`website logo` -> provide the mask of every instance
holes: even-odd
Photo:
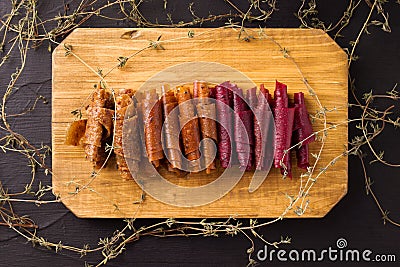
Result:
[[[264,262],[284,262],[288,261],[293,262],[319,262],[323,261],[340,262],[396,262],[397,258],[395,254],[391,253],[387,254],[380,254],[368,249],[363,250],[354,248],[349,248],[347,240],[344,238],[339,238],[336,242],[336,246],[330,246],[327,248],[319,250],[313,249],[302,249],[304,250],[293,249],[288,251],[283,249],[275,250],[277,249],[269,249],[266,244],[263,249],[260,249],[257,253],[257,260]]]

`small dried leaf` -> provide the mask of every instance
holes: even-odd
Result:
[[[119,37],[122,39],[135,39],[139,37],[140,35],[141,37],[141,32],[138,30],[131,30],[133,31],[128,31],[124,33]]]

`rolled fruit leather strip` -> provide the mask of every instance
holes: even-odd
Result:
[[[148,159],[156,168],[160,166],[160,160],[164,158],[164,157],[161,139],[162,137],[162,111],[161,102],[155,89],[143,91],[143,96],[141,100],[141,113],[144,125],[144,138]]]
[[[98,85],[91,97],[90,103],[86,111],[88,119],[87,118],[84,142],[84,149],[87,157],[95,169],[99,168],[103,165],[106,158],[105,145],[107,139],[111,136],[113,125],[113,120],[114,110],[110,110],[112,99],[111,94],[99,86]]]
[[[240,168],[247,171],[251,170],[253,164],[254,148],[254,141],[253,118],[253,112],[249,108],[247,104],[243,98],[243,90],[238,87],[234,93],[234,135],[236,147],[237,156],[239,161]]]
[[[295,130],[299,130],[299,136],[300,140],[303,140],[303,144],[308,144],[314,141],[315,141],[315,136],[313,135],[313,131],[311,122],[306,108],[304,94],[301,92],[294,94],[295,113],[294,122],[294,126],[293,126]]]
[[[167,156],[169,161],[168,166],[169,171],[173,171],[180,175],[180,171],[182,168],[182,161],[180,149],[179,136],[179,119],[178,112],[172,112],[172,110],[178,106],[178,102],[175,96],[174,90],[170,90],[169,85],[162,85],[162,103],[164,119],[164,126],[163,124],[164,132],[164,139]]]
[[[294,108],[289,108],[288,105],[287,86],[284,84],[276,81],[276,87],[274,93],[274,115],[276,132],[275,133],[274,156],[274,166],[281,169],[281,173],[286,175],[292,178],[291,168],[291,164],[290,151],[288,151],[291,145],[292,131],[293,127],[294,115]]]
[[[139,164],[142,159],[141,155],[143,154],[140,135],[140,122],[139,118],[137,114],[137,107],[132,104],[127,107],[127,112],[125,116],[123,128],[123,144],[125,161],[130,168],[129,168],[131,175],[136,175],[139,171]]]
[[[250,109],[253,110],[257,107],[258,102],[257,95],[257,89],[258,88],[254,87],[249,89],[246,91],[246,98]]]
[[[232,130],[233,123],[232,102],[232,98],[233,94],[230,88],[234,88],[235,86],[229,82],[225,82],[216,86],[214,91],[216,102],[217,120],[219,123],[217,124],[218,144],[218,155],[220,162],[222,168],[229,168],[232,164],[231,159],[233,146],[232,148],[231,136],[233,140],[233,128]]]
[[[202,143],[203,145],[202,149],[204,153],[204,157],[206,165],[206,173],[209,174],[212,170],[216,169],[214,158],[217,139],[216,113],[216,105],[210,101],[210,97],[211,93],[209,88],[206,82],[194,81],[193,92],[194,97],[198,99],[196,106],[197,112],[199,119],[201,134],[202,139],[209,138],[215,143],[208,141]]]
[[[136,174],[139,170],[139,164],[141,157],[141,153],[140,138],[138,130],[138,119],[135,104],[132,98],[136,92],[131,89],[122,89],[118,91],[116,98],[116,120],[115,125],[114,148],[114,152],[116,155],[116,162],[121,175],[125,179],[130,179],[132,173]],[[126,161],[126,157],[131,163],[131,172]]]
[[[143,105],[143,100],[144,96],[143,91],[137,91],[134,96],[134,98],[136,101],[136,111],[138,118],[140,141],[141,148],[142,154],[142,160],[148,161],[148,158],[146,150],[146,144],[144,132],[144,123],[145,123],[143,111],[144,110]]]
[[[264,118],[263,110],[263,106],[259,107],[258,106],[257,89],[258,88],[255,87],[248,89],[246,93],[246,97],[249,104],[250,108],[253,112],[253,120],[254,142],[254,161],[256,170],[261,170],[262,168],[262,160],[261,162],[262,156],[262,141],[263,139],[261,135],[261,130],[260,125],[263,121],[258,122],[257,117],[260,118]]]
[[[299,168],[306,169],[309,167],[309,149],[308,144],[316,140],[314,135],[310,119],[309,118],[307,110],[305,103],[304,94],[301,92],[294,94],[295,113],[294,116],[294,130],[292,140],[292,146],[301,142],[301,146],[296,148],[297,165]]]
[[[296,147],[296,154],[297,162],[297,166],[302,169],[307,169],[308,166],[309,168],[309,148],[308,144],[303,144],[299,147]],[[299,143],[299,137],[298,131],[294,131],[292,135],[292,143],[295,144]]]
[[[198,119],[195,112],[195,107],[193,102],[187,101],[191,99],[190,89],[186,86],[177,86],[176,96],[178,101],[179,107],[179,116],[180,124],[182,128],[181,131],[182,141],[184,149],[184,153],[189,162],[189,168],[190,172],[197,172],[201,169],[198,161],[192,161],[199,159],[201,155],[200,154],[199,146],[200,142],[200,135]]]
[[[267,154],[270,153],[272,154],[273,147],[267,147],[267,140],[271,137],[267,135],[270,134],[270,127],[274,127],[270,123],[272,119],[272,112],[269,105],[271,101],[272,97],[268,90],[264,86],[264,84],[261,84],[259,94],[257,98],[257,104],[254,109],[255,114],[254,118],[255,152],[255,165],[257,170],[267,170],[267,166],[266,162],[268,159]],[[249,92],[255,95],[256,93]],[[261,119],[258,122],[257,118]]]

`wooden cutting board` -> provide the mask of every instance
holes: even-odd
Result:
[[[189,29],[95,29],[79,28],[72,32],[53,52],[52,127],[52,179],[54,194],[59,195],[66,206],[79,217],[101,217],[112,218],[135,217],[157,218],[176,217],[279,217],[289,203],[287,195],[294,196],[299,192],[301,171],[294,166],[294,179],[282,179],[277,169],[272,170],[260,188],[252,194],[247,191],[251,175],[245,174],[235,188],[222,198],[210,204],[189,208],[177,207],[161,203],[147,195],[139,206],[142,190],[133,180],[125,181],[121,179],[113,164],[109,164],[90,184],[87,189],[75,194],[76,190],[90,181],[91,165],[86,159],[82,148],[64,145],[67,127],[75,118],[70,112],[79,108],[92,91],[99,78],[92,70],[107,73],[118,61],[118,57],[130,55],[148,45],[151,40],[156,41],[160,35],[162,40],[172,40],[161,44],[164,49],[149,49],[130,59],[123,68],[115,68],[106,78],[108,85],[113,88],[139,88],[145,81],[158,72],[180,63],[199,61],[216,62],[227,65],[242,72],[258,85],[263,83],[273,91],[275,79],[287,84],[289,94],[302,91],[306,94],[308,111],[313,114],[319,109],[309,93],[298,70],[300,69],[318,96],[323,107],[333,112],[327,112],[327,121],[333,123],[347,121],[348,86],[347,81],[347,55],[324,31],[303,29],[264,29],[264,38],[258,38],[259,29],[248,29],[249,42],[238,38],[238,31],[233,29],[190,29],[194,34],[193,38],[188,37]],[[328,213],[347,192],[347,158],[342,158],[323,174],[310,192],[308,209],[302,217],[322,217]],[[343,125],[333,130],[329,130],[319,167],[323,167],[344,151],[348,141],[347,126]],[[210,179],[207,175],[201,174],[183,181],[190,186],[196,186],[207,183]],[[73,51],[80,59],[72,55],[66,56],[64,44],[71,46]],[[320,141],[310,144],[310,151],[316,153],[321,145]],[[284,57],[285,50],[296,60],[298,68],[291,60]],[[285,217],[299,217],[293,211],[289,211]],[[315,123],[314,130],[321,130],[321,123]]]

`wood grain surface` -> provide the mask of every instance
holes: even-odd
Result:
[[[141,205],[135,204],[143,193],[134,181],[125,181],[119,177],[118,171],[111,164],[96,177],[88,188],[74,195],[75,188],[90,182],[91,165],[86,159],[82,148],[68,146],[64,144],[67,127],[74,119],[71,111],[79,108],[92,91],[99,78],[88,66],[95,70],[100,69],[105,73],[118,63],[117,57],[130,55],[148,45],[150,40],[155,40],[161,35],[163,40],[176,39],[162,44],[165,50],[149,49],[132,58],[124,68],[113,70],[107,77],[107,84],[114,88],[137,88],[153,75],[166,68],[181,63],[195,61],[207,61],[225,64],[242,72],[257,84],[263,83],[272,90],[276,79],[287,84],[290,94],[299,91],[305,92],[310,113],[315,113],[318,108],[316,103],[308,93],[297,68],[292,62],[284,57],[280,47],[269,39],[252,39],[249,43],[238,39],[238,32],[232,29],[193,29],[195,38],[187,38],[188,29],[138,29],[134,38],[120,38],[123,34],[134,29],[89,29],[80,28],[71,33],[63,42],[72,46],[73,52],[85,62],[87,66],[73,56],[66,56],[63,44],[57,47],[53,53],[52,130],[52,157],[54,194],[60,195],[64,204],[78,217],[108,217],[112,218],[133,217],[149,218],[154,217],[272,217],[279,216],[289,203],[287,195],[297,195],[300,185],[300,170],[294,167],[294,178],[283,180],[278,170],[272,170],[262,186],[255,193],[247,193],[251,175],[246,173],[232,191],[219,200],[207,205],[193,208],[176,207],[164,204],[148,196]],[[272,38],[290,53],[327,110],[338,109],[327,113],[328,122],[339,122],[347,120],[347,57],[340,47],[323,31],[299,29],[264,29],[265,33]],[[319,179],[310,193],[310,203],[305,217],[324,217],[347,192],[347,158],[340,160],[323,175]],[[319,167],[324,166],[336,156],[342,153],[347,142],[347,126],[342,126],[329,131]],[[197,178],[199,184],[210,178],[203,175],[197,175],[189,180],[195,187]],[[310,147],[310,152],[317,152],[322,143],[315,142]],[[323,129],[320,123],[315,123],[315,130]],[[289,212],[287,217],[296,217],[295,212]],[[259,29],[253,29],[249,33],[256,35]]]

